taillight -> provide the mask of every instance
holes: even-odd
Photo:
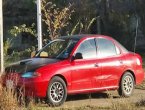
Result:
[[[138,59],[137,57],[136,61],[137,65],[139,65],[140,67],[141,63],[140,59]]]
[[[138,66],[142,65],[142,59],[140,55],[138,53],[137,56],[136,63]]]

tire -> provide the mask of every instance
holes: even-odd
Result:
[[[125,73],[122,77],[120,83],[118,91],[119,95],[123,97],[128,97],[132,95],[134,88],[135,84],[133,75],[129,72],[125,72]]]
[[[47,103],[51,106],[58,106],[62,105],[65,101],[67,97],[67,90],[66,85],[63,79],[57,76],[53,77],[55,78],[52,78],[49,84],[47,92]]]

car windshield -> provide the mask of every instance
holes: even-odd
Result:
[[[70,39],[59,39],[55,40],[51,42],[48,44],[37,53],[35,57],[44,58],[51,58],[64,59],[68,58],[72,50],[77,42],[76,40]]]

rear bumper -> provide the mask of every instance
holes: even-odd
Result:
[[[140,69],[136,70],[136,85],[141,84],[143,81],[145,77],[145,73],[143,69]]]

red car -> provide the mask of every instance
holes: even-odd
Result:
[[[67,36],[61,37],[51,42],[39,51],[37,53],[33,58],[25,60],[20,61],[6,68],[5,85],[10,88],[19,88],[24,86],[25,90],[25,96],[32,96],[42,98],[46,97],[49,104],[53,106],[58,106],[64,103],[66,99],[68,94],[79,94],[84,93],[99,92],[109,90],[118,90],[119,95],[126,97],[129,97],[133,92],[135,85],[139,84],[143,81],[144,77],[144,72],[142,66],[142,60],[140,55],[128,51],[119,43],[115,40],[110,37],[101,35],[76,35],[72,36]]]

